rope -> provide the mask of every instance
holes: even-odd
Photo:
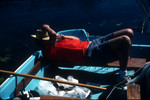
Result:
[[[114,86],[113,87],[112,89],[106,98],[106,100],[108,100],[108,99],[113,92],[117,87],[127,81],[125,80],[122,81],[118,83]],[[142,67],[138,69],[132,76],[133,76],[137,73],[142,69]]]

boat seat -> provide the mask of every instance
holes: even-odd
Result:
[[[130,68],[142,68],[145,64],[147,61],[147,59],[145,58],[128,58],[128,62],[127,67]],[[100,64],[100,63],[86,64],[84,65],[87,66],[99,66],[114,67],[119,67],[120,65],[119,64],[119,60],[118,60],[116,61],[115,61],[108,63],[105,65]],[[77,65],[70,64],[72,63],[62,62],[58,62],[57,61],[56,66],[69,67],[73,67]],[[54,63],[55,63],[55,61],[51,61]]]
[[[127,67],[130,68],[141,68],[145,65],[146,61],[146,58],[128,58],[128,62]],[[114,67],[112,66],[117,67],[118,66],[119,68],[119,61],[113,61],[115,62],[111,62],[107,64],[109,66]]]

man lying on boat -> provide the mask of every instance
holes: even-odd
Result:
[[[61,61],[68,62],[74,64],[82,64],[91,63],[96,61],[100,63],[105,64],[109,62],[114,61],[119,59],[120,65],[120,70],[119,72],[120,76],[120,80],[125,79],[126,79],[127,73],[127,66],[128,58],[131,46],[133,36],[133,32],[132,29],[126,28],[128,29],[124,29],[114,32],[110,33],[104,36],[98,38],[91,41],[81,41],[78,37],[72,36],[65,36],[61,34],[56,34],[56,33],[49,25],[43,24],[45,25],[42,25],[41,29],[37,29],[36,34],[37,35],[31,35],[34,39],[35,37],[35,41],[41,48],[42,46],[42,51],[43,55],[47,60],[52,61]]]

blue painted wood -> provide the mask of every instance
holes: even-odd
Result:
[[[19,82],[24,78],[22,77],[17,76],[17,84],[16,82],[16,77],[14,76],[10,76],[0,87],[0,98],[3,99],[8,99],[14,97],[14,92],[16,85],[20,83]],[[33,68],[35,61],[35,57],[39,54],[41,54],[41,51],[38,51],[36,52],[28,59],[14,72],[18,73],[22,73],[26,74]],[[40,72],[36,75],[38,75],[42,76],[41,72]],[[31,86],[32,85],[28,84],[32,87],[30,87],[30,89],[34,87],[34,85]]]

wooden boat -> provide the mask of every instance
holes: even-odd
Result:
[[[124,98],[125,100],[130,98],[131,97],[127,97],[127,91],[119,88],[116,88],[112,93],[113,86],[117,85],[116,78],[118,73],[119,65],[118,61],[107,64],[106,66],[99,66],[101,65],[95,66],[83,66],[77,65],[72,67],[68,66],[58,66],[59,70],[59,74],[63,77],[66,77],[67,75],[71,75],[74,77],[78,77],[79,82],[82,83],[96,86],[101,87],[107,88],[107,90],[101,90],[91,89],[92,93],[91,95],[91,99],[109,99],[117,99]],[[5,80],[5,82],[1,84],[0,89],[0,98],[3,99],[9,99],[13,98],[23,91],[33,90],[35,91],[39,84],[38,84],[40,80],[39,79],[23,77],[23,76],[14,75],[10,75],[10,77],[9,78]],[[43,77],[47,77],[54,78],[52,73],[53,71],[53,65],[49,64],[43,64],[42,60],[40,59],[43,57],[40,49],[39,51],[37,51],[26,60],[14,73],[19,73],[38,76]],[[150,46],[148,45],[137,44],[133,44],[132,47],[131,55],[129,59],[128,66],[128,74],[133,76],[135,72],[139,67],[143,67],[146,62],[146,58],[143,58],[144,53],[146,53],[146,51],[150,50]],[[67,30],[58,32],[57,34],[72,35],[79,37],[82,41],[84,41],[91,40],[99,36],[89,36],[87,32],[83,29],[74,29],[70,30]],[[40,95],[41,100],[42,99],[70,99],[76,99],[78,98],[64,97],[52,96],[48,96]],[[134,98],[140,98],[140,93],[135,91],[136,97]],[[129,96],[131,94],[129,93],[128,93]],[[81,98],[84,99],[86,98]]]

